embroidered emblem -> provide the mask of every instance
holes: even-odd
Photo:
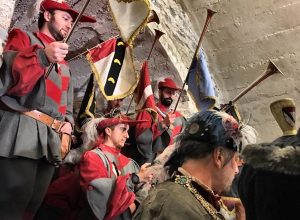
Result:
[[[283,108],[282,109],[283,115],[287,123],[292,127],[296,126],[295,125],[295,116],[296,118],[295,108],[293,107],[285,107]]]
[[[230,137],[234,138],[234,139],[238,138],[239,132],[239,125],[237,121],[231,116],[227,116],[229,117],[223,118],[222,123],[225,130],[227,136]]]
[[[189,129],[189,134],[196,134],[199,130],[199,125],[197,123],[193,123],[193,125],[192,123]]]

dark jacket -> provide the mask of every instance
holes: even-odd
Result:
[[[293,220],[300,219],[298,210],[300,202],[300,146],[279,146],[271,144],[262,144],[260,145],[250,145],[245,148],[242,153],[243,158],[246,164],[243,168],[240,176],[238,188],[240,197],[246,210],[246,214],[247,220]]]
[[[187,219],[191,220],[195,219],[200,220],[211,220],[212,218],[204,208],[197,200],[192,193],[191,193],[185,188],[176,183],[168,181],[159,185],[151,191],[149,195],[144,201],[137,211],[134,217],[134,220],[150,220],[154,219],[159,220],[180,220]]]

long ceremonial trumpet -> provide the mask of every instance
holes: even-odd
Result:
[[[176,110],[179,103],[181,97],[183,93],[183,91],[188,79],[193,60],[194,60],[195,56],[197,56],[199,50],[201,46],[202,42],[204,38],[204,36],[207,30],[207,28],[210,22],[212,17],[216,12],[210,9],[207,9],[207,15],[205,23],[199,39],[198,44],[195,51],[189,68],[188,73],[183,84],[180,92],[179,95],[178,99],[174,108],[174,114]]]
[[[152,51],[154,47],[154,46],[161,36],[165,34],[165,33],[159,30],[155,29],[154,28],[155,34],[155,38],[153,42],[147,59],[149,62],[150,57],[152,53]]]
[[[280,69],[270,60],[269,61],[268,66],[266,70],[253,82],[239,94],[231,101],[230,101],[229,105],[225,105],[220,109],[225,111],[229,109],[228,108],[246,94],[252,89],[264,80],[270,76],[276,74],[280,74],[284,75]]]

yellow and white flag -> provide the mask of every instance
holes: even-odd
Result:
[[[147,23],[147,19],[150,13],[150,5],[149,0],[109,0],[109,4],[114,20],[118,27],[120,31],[121,36],[124,42],[125,42],[129,45],[131,44],[135,37],[139,32]]]

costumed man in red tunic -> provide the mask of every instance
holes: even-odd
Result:
[[[131,120],[126,116],[119,114],[111,118],[100,118],[91,120],[89,123],[96,123],[98,138],[95,149],[85,152],[82,157],[79,166],[81,180],[80,182],[85,191],[88,204],[87,210],[85,213],[87,219],[131,219],[131,214],[135,211],[137,204],[141,201],[136,197],[135,192],[136,186],[141,182],[151,182],[152,174],[147,173],[146,167],[150,164],[144,164],[141,168],[132,160],[121,154],[121,150],[129,136],[128,134],[129,126],[146,121],[135,121]]]
[[[90,127],[88,122],[93,120],[94,117],[98,118],[107,115],[119,112],[123,99],[104,101],[104,97],[93,92],[93,75],[91,75],[78,115],[76,123],[80,131],[77,137],[81,136],[76,143],[78,147],[73,145],[73,148],[64,159],[64,163],[57,172],[56,179],[52,181],[49,187],[43,203],[37,213],[35,217],[36,220],[78,220],[81,214],[81,210],[84,205],[84,196],[81,189],[78,165],[81,157],[83,153],[94,148],[94,144],[91,143],[91,139],[88,134],[94,129]]]
[[[148,121],[137,125],[136,130],[136,136],[137,148],[144,158],[140,162],[141,165],[145,162],[152,162],[156,155],[162,152],[168,145],[173,144],[175,137],[182,131],[185,124],[185,119],[180,112],[176,111],[174,113],[170,107],[174,99],[175,94],[179,89],[173,80],[169,78],[165,78],[164,80],[159,82],[158,86],[159,90],[159,101],[156,105],[156,109],[154,109],[158,114],[158,121],[155,120],[150,112],[146,110],[140,112],[137,117],[138,120],[143,119]]]
[[[72,111],[73,107],[73,90],[69,68],[64,59],[68,51],[68,45],[59,41],[67,36],[72,24],[78,13],[70,8],[67,4],[49,0],[44,0],[41,4],[41,11],[38,23],[39,31],[35,33],[24,32],[19,29],[15,29],[10,32],[3,56],[4,62],[1,69],[0,90],[0,127],[1,131],[0,138],[1,143],[0,154],[0,213],[1,219],[7,220],[18,219],[32,219],[43,199],[54,172],[55,165],[62,161],[60,134],[71,134],[73,125]],[[55,67],[51,71],[48,78],[44,77],[50,63],[55,63]],[[96,22],[92,17],[83,16],[80,21],[87,22]]]

